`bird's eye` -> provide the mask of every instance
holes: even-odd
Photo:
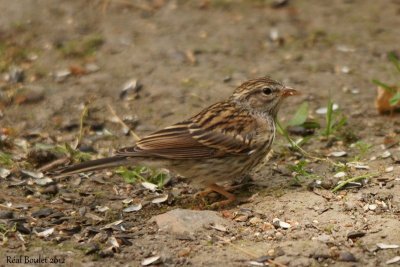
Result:
[[[272,93],[272,89],[267,87],[265,88],[263,88],[262,92],[264,93],[262,94],[269,95]]]

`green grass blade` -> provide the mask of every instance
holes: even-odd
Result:
[[[389,60],[393,63],[397,70],[398,71],[400,72],[400,61],[397,57],[394,52],[390,52],[388,55]]]
[[[373,79],[372,82],[377,85],[381,87],[390,93],[394,93],[397,91],[394,88],[388,85],[387,84],[375,79]]]

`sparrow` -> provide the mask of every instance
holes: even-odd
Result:
[[[298,94],[299,92],[268,77],[264,77],[246,81],[236,88],[233,93],[227,100],[216,103],[206,108],[194,116],[155,132],[141,139],[132,146],[121,148],[116,151],[114,156],[85,162],[61,168],[52,173],[57,177],[65,177],[73,174],[120,166],[133,166],[137,165],[155,168],[164,168],[181,175],[190,180],[192,184],[208,188],[205,193],[213,191],[223,195],[226,199],[213,204],[212,207],[219,207],[227,205],[236,200],[235,195],[229,192],[219,184],[247,174],[264,160],[270,150],[275,137],[276,127],[275,127],[278,111],[284,99],[290,96]]]

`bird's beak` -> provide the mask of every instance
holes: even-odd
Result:
[[[282,95],[283,97],[287,97],[297,95],[301,94],[300,93],[300,92],[290,87],[285,87],[282,91]]]

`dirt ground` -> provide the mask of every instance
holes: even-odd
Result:
[[[394,85],[400,77],[387,58],[387,52],[399,52],[400,0],[335,0],[331,1],[305,0],[291,1],[281,6],[272,1],[199,0],[192,1],[170,0],[131,1],[113,0],[72,1],[0,1],[0,151],[4,153],[0,162],[0,231],[1,235],[0,264],[7,265],[7,257],[47,257],[47,266],[53,266],[49,259],[59,259],[58,266],[139,266],[150,256],[161,256],[154,264],[162,266],[261,266],[266,262],[273,266],[386,266],[386,262],[400,255],[400,175],[400,114],[379,115],[373,106],[377,88],[370,80],[379,79]],[[107,156],[114,149],[134,142],[113,115],[112,110],[140,137],[194,114],[210,104],[228,97],[235,87],[248,78],[270,76],[300,90],[303,95],[288,100],[281,108],[279,119],[286,123],[302,103],[309,102],[309,118],[318,121],[322,126],[301,147],[310,154],[304,156],[288,148],[286,139],[278,135],[271,159],[252,175],[252,180],[234,192],[240,197],[235,204],[217,212],[231,224],[226,231],[207,228],[190,236],[161,232],[149,218],[177,208],[201,210],[208,207],[192,197],[196,190],[184,179],[175,177],[158,193],[173,196],[160,205],[147,200],[155,195],[138,183],[130,184],[113,172],[106,171],[86,176],[40,183],[32,175],[21,170],[37,171],[41,167],[62,157],[62,152],[54,153],[45,149],[66,143],[73,144],[79,135],[81,113],[88,107],[88,114],[83,121],[81,148],[96,157]],[[329,98],[340,107],[338,113],[347,118],[347,124],[327,137],[321,135],[327,121],[315,111],[327,105]],[[369,178],[351,187],[331,193],[338,181],[362,175]],[[140,211],[125,213],[127,197],[144,204]],[[122,94],[124,84],[135,81],[141,84]],[[318,161],[336,151],[345,151],[346,155]],[[291,225],[290,229],[274,224],[274,217]],[[345,165],[359,160],[368,170]],[[121,219],[124,231],[117,225],[104,227]],[[341,171],[348,173],[345,178],[334,178]],[[54,229],[53,233],[43,234],[45,229]],[[24,265],[15,261],[10,266]]]

